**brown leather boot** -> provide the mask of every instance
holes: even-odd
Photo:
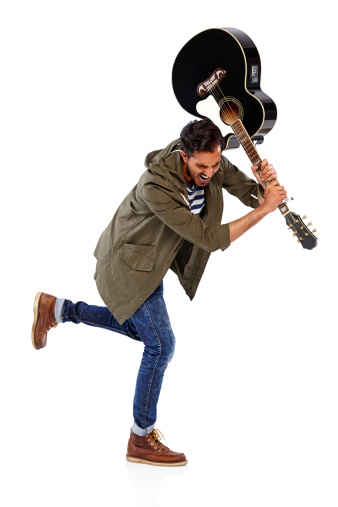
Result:
[[[139,436],[131,431],[130,437],[128,443],[127,455],[126,456],[127,460],[133,462],[161,466],[181,466],[187,464],[187,460],[184,454],[172,451],[161,443],[161,439],[159,430],[154,429],[151,433],[145,436]]]
[[[55,307],[56,297],[50,295],[42,292],[38,292],[35,297],[33,310],[34,314],[34,319],[32,329],[32,344],[35,349],[40,349],[46,346],[47,342],[47,334],[50,329],[57,326],[54,313]]]

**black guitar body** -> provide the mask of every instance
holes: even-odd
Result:
[[[214,73],[216,69],[223,68],[227,73],[219,84],[224,99],[230,103],[235,103],[239,110],[242,122],[250,137],[259,143],[263,141],[264,137],[274,126],[277,116],[277,110],[274,101],[260,89],[261,63],[257,49],[250,37],[240,30],[231,28],[207,29],[196,35],[181,49],[174,63],[172,75],[172,80],[174,92],[179,103],[189,113],[200,118],[209,117],[217,124],[211,114],[204,114],[202,102],[208,100],[215,102],[208,93],[202,98],[197,92],[197,87]],[[221,127],[228,148],[238,147],[239,143],[230,127],[225,124],[224,131]],[[217,120],[221,122],[219,108]]]

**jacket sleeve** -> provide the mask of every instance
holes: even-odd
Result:
[[[142,195],[144,202],[153,213],[166,225],[180,236],[185,239],[207,251],[212,252],[218,249],[224,250],[230,246],[230,238],[229,225],[227,224],[208,226],[204,224],[201,218],[190,211],[188,204],[184,202],[185,198],[182,193],[182,201],[180,202],[175,198],[167,193],[163,188],[149,184],[142,187]]]
[[[221,168],[223,172],[223,188],[227,190],[232,195],[236,197],[244,204],[253,208],[257,208],[259,205],[257,197],[257,190],[260,188],[261,195],[264,195],[264,190],[260,185],[241,171],[227,159],[223,155],[222,158]]]

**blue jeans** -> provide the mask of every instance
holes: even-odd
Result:
[[[131,338],[144,343],[144,351],[137,378],[133,409],[134,423],[131,429],[137,434],[142,436],[151,432],[155,425],[157,413],[157,405],[165,371],[174,354],[175,338],[171,326],[163,296],[163,281],[158,287],[130,318],[120,325],[116,320],[107,307],[89,305],[83,302],[74,303],[69,300],[64,300],[61,311],[61,322],[83,323],[91,326],[103,328],[123,334]]]

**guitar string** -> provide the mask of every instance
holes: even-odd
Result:
[[[238,129],[234,125],[238,118],[241,122],[239,111],[238,112],[238,117],[235,121],[231,121],[231,117],[237,113],[233,109],[232,103],[226,99],[218,83],[214,88],[212,88],[209,93],[214,97],[217,104],[219,105],[221,113],[221,119],[224,118],[227,124],[232,127],[236,137],[238,137]],[[250,159],[251,154],[250,149],[246,145],[241,143]],[[257,154],[260,160],[260,158],[253,144],[252,143],[252,147]],[[244,131],[245,134],[245,128]]]
[[[224,115],[226,121],[232,128],[237,138],[237,133],[233,124],[239,119],[243,127],[245,133],[248,139],[259,159],[261,159],[250,137],[246,132],[246,130],[241,120],[239,110],[238,113],[238,119],[231,123],[230,119],[231,114],[235,113],[232,108],[232,104],[226,99],[218,83],[217,87],[212,88],[209,93],[213,96],[220,108],[221,112],[221,119]],[[294,222],[294,233],[300,242],[305,241],[304,235],[297,227],[292,215],[293,220],[289,217],[286,217],[287,225],[292,229],[291,224],[292,221]],[[313,238],[315,237],[305,224],[300,220],[303,225],[303,227],[309,236]],[[250,159],[250,157],[241,141],[239,140],[246,152]],[[228,111],[230,108],[230,115],[229,117]],[[291,222],[288,222],[287,218],[289,218]],[[217,88],[219,89],[220,94],[218,93]]]
[[[211,89],[210,93],[214,98],[217,104],[219,105],[221,113],[221,119],[224,118],[226,123],[234,129],[233,124],[235,122],[231,122],[231,113],[234,113],[233,109],[232,111],[232,106],[230,102],[224,96],[221,89],[220,88],[218,84],[217,86]],[[221,95],[218,93],[217,88],[219,88]],[[228,110],[228,109],[230,109],[230,116]],[[226,107],[224,107],[224,104],[226,104]],[[226,99],[224,100],[222,102],[222,99]],[[235,134],[236,136],[236,131]]]
[[[225,118],[229,125],[231,125],[231,122],[229,122],[230,117],[227,114],[226,109],[228,108],[223,108],[223,104],[226,103],[229,105],[231,110],[231,106],[227,99],[226,99],[223,94],[223,98],[225,98],[225,101],[222,102],[224,103],[220,105],[222,98],[222,96],[218,94],[217,89],[218,87],[222,95],[222,92],[218,84],[217,86],[211,89],[210,92],[211,94],[215,99],[220,108],[221,112],[223,111]]]
[[[227,121],[230,126],[232,125],[231,122],[229,122],[230,117],[227,118],[227,108],[222,109],[222,106],[219,105],[221,101],[222,98],[219,94],[217,97],[217,92],[216,88],[219,88],[221,93],[225,99],[226,100],[222,103],[227,103],[230,107],[231,110],[231,105],[223,94],[221,89],[220,89],[219,85],[214,86],[216,87],[211,88],[211,89],[209,92],[214,98],[217,104],[218,104],[222,113],[222,110]]]
[[[213,90],[212,88],[211,93],[219,105],[219,106],[223,117],[224,114],[226,120],[231,127],[235,122],[231,122],[231,117],[230,119],[231,114],[235,114],[235,112],[232,108],[232,104],[227,99],[224,95],[219,85],[217,85]],[[230,115],[226,112],[230,109]],[[220,93],[217,92],[217,88],[219,88]],[[238,115],[238,119],[240,119],[240,115]],[[225,108],[224,104],[226,104]]]
[[[227,107],[224,108],[223,105],[219,105],[222,99],[222,98],[217,92],[216,88],[219,88],[221,93],[225,99],[226,100],[222,102],[228,104],[232,113],[231,104],[224,96],[218,84],[217,86],[211,89],[209,93],[213,96],[216,102],[219,106],[223,117],[223,113],[226,121],[231,127],[232,125],[232,124],[230,120],[230,117],[227,112]]]
[[[221,111],[221,119],[224,118],[227,124],[232,127],[236,137],[239,135],[237,126],[235,127],[234,125],[237,120],[240,120],[241,124],[242,124],[239,111],[238,112],[238,117],[235,121],[231,121],[231,117],[237,113],[233,109],[232,103],[225,97],[222,90],[218,84],[211,89],[209,93],[213,96]],[[250,148],[253,148],[254,153],[257,154],[259,161],[260,157],[256,149],[249,136],[248,135],[249,144],[249,148],[246,144],[242,144],[240,140],[239,141],[242,145],[249,158],[251,158],[252,154]],[[244,134],[247,135],[243,124],[242,125]]]
[[[243,148],[253,165],[260,165],[261,159],[256,148],[242,123],[239,110],[238,111],[238,117],[235,121],[231,122],[231,116],[236,113],[232,108],[232,104],[227,99],[224,95],[222,90],[218,84],[210,90],[210,94],[213,96],[217,104],[219,105],[221,113],[221,120],[223,116],[227,124],[229,124],[234,132],[236,137],[239,141]],[[238,132],[238,128],[234,124],[240,119],[240,124],[243,128],[242,132],[245,134],[245,139],[242,143],[239,137],[240,132]],[[254,159],[253,154],[256,155],[255,160]],[[247,142],[244,141],[249,141],[249,146]]]
[[[231,122],[231,116],[236,113],[235,112],[232,108],[232,103],[228,101],[226,97],[224,95],[219,85],[215,86],[210,92],[213,97],[214,97],[220,108],[221,114],[222,112],[221,118],[224,117],[226,122],[226,123],[234,129],[233,125],[235,122]],[[218,93],[217,88],[219,89],[220,93]]]
[[[228,108],[230,109],[230,114],[235,112],[232,109],[232,104],[227,99],[224,95],[221,88],[220,87],[219,83],[216,87],[211,90],[211,94],[214,90],[215,94],[214,96],[215,100],[217,100],[215,96],[216,95],[218,95],[218,102],[223,104],[220,105],[221,112],[223,107],[223,113],[225,113]],[[225,104],[230,107],[224,108],[224,104]],[[219,94],[217,90],[217,89],[219,89]],[[231,125],[230,121],[229,124]]]
[[[223,116],[227,124],[231,126],[237,138],[243,147],[250,160],[254,165],[258,165],[261,163],[261,159],[256,148],[246,130],[240,118],[240,113],[238,109],[238,117],[236,121],[231,122],[231,115],[235,113],[232,108],[232,104],[227,99],[224,95],[222,90],[218,83],[215,87],[211,88],[210,93],[214,98],[216,102],[219,106],[221,111],[221,120]],[[242,143],[239,137],[238,128],[234,126],[235,122],[239,119],[243,128],[243,132],[246,138],[246,141],[249,141],[249,145]],[[258,160],[253,161],[252,152],[258,157]],[[230,116],[228,111],[230,110]]]
[[[211,94],[219,105],[223,99],[222,105],[218,107],[220,107],[221,112],[229,123],[233,130],[236,136],[253,165],[260,165],[261,161],[261,157],[259,155],[257,150],[245,128],[240,118],[240,114],[238,110],[238,118],[233,123],[229,122],[230,118],[226,113],[227,107],[223,107],[223,104],[227,104],[232,114],[233,112],[231,104],[224,95],[218,83],[218,85],[210,91]],[[249,141],[249,147],[240,140],[237,130],[238,132],[237,126],[235,127],[233,126],[238,119],[240,120],[240,124],[243,130],[241,131],[245,134],[246,141]],[[257,155],[258,160],[254,161],[252,155],[251,150],[253,150],[253,153]],[[218,88],[220,93],[217,92],[216,88]]]
[[[238,128],[234,126],[235,122],[239,119],[242,124],[239,111],[238,112],[238,117],[235,121],[231,121],[231,116],[237,113],[233,109],[232,104],[224,95],[219,85],[215,86],[210,92],[210,93],[218,104],[220,108],[221,114],[221,118],[224,118],[227,124],[231,126],[237,138],[238,135]],[[251,153],[247,153],[253,150],[260,160],[258,153],[249,136],[246,140],[250,140],[249,146],[242,145],[250,158]],[[243,125],[244,134],[246,134],[244,126]],[[218,93],[217,87],[220,91]]]

